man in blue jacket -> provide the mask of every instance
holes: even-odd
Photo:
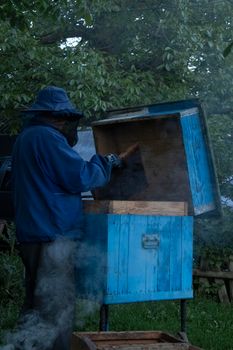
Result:
[[[51,332],[36,342],[48,341],[42,346],[37,348],[63,350],[70,349],[70,343],[75,299],[74,288],[74,255],[77,243],[83,233],[83,219],[81,193],[107,184],[110,179],[112,168],[121,166],[122,158],[115,155],[100,156],[95,154],[89,161],[85,161],[72,148],[77,141],[77,127],[82,113],[72,105],[65,91],[59,87],[50,86],[40,91],[35,102],[26,112],[32,115],[31,120],[18,137],[13,150],[12,177],[14,198],[16,231],[17,239],[20,244],[20,253],[26,270],[26,295],[23,310],[24,323],[27,324],[27,315],[35,311],[47,324],[46,329]],[[37,349],[35,340],[33,346]]]

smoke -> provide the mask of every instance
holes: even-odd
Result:
[[[49,350],[70,349],[71,337],[74,321],[79,328],[84,326],[87,317],[96,312],[103,297],[104,282],[105,278],[104,269],[106,262],[103,245],[100,240],[81,243],[63,239],[50,243],[43,244],[41,263],[38,272],[37,285],[35,293],[35,309],[29,311],[21,316],[14,331],[8,332],[5,336],[5,346],[0,347],[1,350]],[[79,299],[79,303],[75,314],[76,295]]]
[[[6,342],[13,345],[8,345],[2,348],[3,350],[12,349],[19,349],[30,350],[34,349],[39,350],[49,349],[54,342],[58,333],[58,329],[52,324],[50,324],[40,317],[38,313],[33,311],[26,315],[14,332],[8,333],[6,336]]]
[[[100,306],[103,302],[106,279],[106,267],[107,263],[106,250],[104,239],[104,232],[100,227],[88,230],[95,234],[95,237],[79,244],[76,257],[76,293],[77,297],[75,325],[77,329],[83,329],[87,321],[92,317],[92,320],[99,313]]]
[[[74,319],[75,299],[74,262],[76,247],[76,242],[63,239],[50,243],[45,243],[42,249],[40,266],[38,270],[37,281],[37,286],[35,292],[35,306],[33,310],[29,310],[21,316],[14,331],[8,332],[5,336],[5,342],[7,346],[0,349],[35,350],[69,349]]]
[[[104,240],[100,241],[98,235],[101,232],[97,229],[92,231],[96,234],[92,242],[83,242],[79,245],[76,257],[76,283],[77,281],[76,289],[78,297],[101,303],[103,300],[105,283],[106,279],[106,250]],[[103,237],[105,232],[101,231]]]

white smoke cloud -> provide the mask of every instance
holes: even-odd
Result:
[[[91,243],[78,243],[64,239],[45,244],[42,253],[42,262],[38,274],[38,281],[35,294],[37,307],[23,315],[20,319],[14,331],[8,332],[5,336],[5,346],[0,347],[1,350],[38,350],[57,349],[56,344],[67,340],[67,333],[71,335],[75,317],[75,311],[76,295],[80,288],[79,281],[81,279],[82,287],[82,296],[85,300],[78,300],[82,305],[76,313],[76,327],[83,327],[85,323],[86,318],[97,311],[103,297],[103,289],[105,258],[102,246]],[[77,276],[76,283],[76,287],[73,272],[75,264],[77,269],[78,273],[83,273],[88,272],[87,276]]]

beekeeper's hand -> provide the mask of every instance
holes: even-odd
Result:
[[[132,145],[126,149],[126,151],[119,154],[120,155],[114,154],[107,154],[105,157],[111,164],[113,168],[123,168],[126,164],[128,158],[138,150],[140,144],[136,143],[133,145]]]

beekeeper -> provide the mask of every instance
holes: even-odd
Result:
[[[25,278],[26,292],[21,319],[21,324],[33,312],[51,328],[53,343],[48,345],[48,349],[64,350],[70,349],[70,345],[74,308],[74,254],[76,245],[83,233],[83,221],[81,193],[105,185],[110,179],[112,168],[121,166],[122,157],[113,154],[105,156],[95,155],[89,161],[85,161],[72,148],[77,142],[77,129],[80,120],[83,116],[82,112],[73,106],[69,99],[65,90],[54,86],[50,86],[41,90],[38,94],[35,102],[25,113],[31,116],[30,121],[17,138],[13,151],[12,166],[12,178],[15,214],[16,233],[20,251],[26,274]]]

